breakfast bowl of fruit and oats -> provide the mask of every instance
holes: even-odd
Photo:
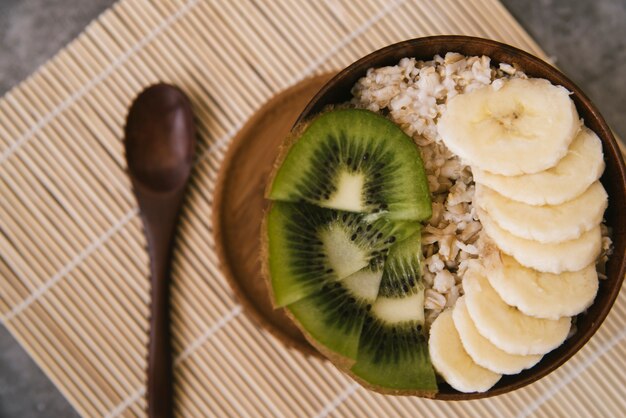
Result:
[[[352,64],[329,81],[308,105],[281,146],[267,182],[265,195],[269,202],[260,232],[262,271],[274,308],[281,309],[315,349],[363,386],[382,393],[454,400],[480,398],[504,393],[531,383],[559,367],[589,340],[607,315],[619,291],[625,270],[626,220],[618,215],[626,206],[626,180],[623,160],[616,142],[601,115],[580,89],[548,63],[515,48],[489,40],[457,36],[439,36],[412,40],[386,47]]]

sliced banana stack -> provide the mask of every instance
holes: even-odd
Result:
[[[596,134],[581,124],[575,106],[566,89],[542,79],[509,79],[499,88],[488,86],[452,98],[437,125],[444,144],[471,165],[477,187],[474,202],[485,232],[503,252],[514,257],[521,265],[548,273],[557,274],[582,270],[597,258],[601,250],[601,232],[599,226],[608,203],[608,195],[598,180],[604,169],[602,145]]]
[[[601,225],[609,197],[599,180],[605,167],[601,141],[595,133],[583,126],[566,89],[541,79],[509,79],[500,87],[488,86],[454,97],[438,122],[438,130],[445,145],[471,167],[476,185],[474,200],[477,215],[483,226],[483,243],[479,260],[471,264],[463,278],[464,296],[458,300],[452,311],[440,315],[432,325],[430,348],[434,366],[450,385],[461,391],[483,391],[488,383],[495,384],[499,375],[516,373],[533,366],[546,354],[562,344],[570,331],[571,317],[580,314],[593,303],[599,285],[596,263],[602,247]]]

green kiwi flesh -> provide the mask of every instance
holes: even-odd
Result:
[[[338,109],[321,114],[310,123],[298,139],[291,147],[275,175],[268,194],[269,199],[292,202],[307,202],[321,207],[352,212],[373,213],[383,212],[388,219],[413,220],[425,220],[431,216],[431,204],[427,181],[419,151],[411,139],[396,125],[384,117],[366,110],[356,109]]]
[[[424,327],[424,288],[422,276],[421,221],[431,217],[430,195],[419,152],[411,140],[394,124],[385,118],[365,110],[339,109],[324,113],[309,123],[287,152],[275,173],[268,195],[273,202],[266,216],[264,258],[275,306],[284,307],[312,344],[337,365],[366,386],[384,393],[419,394],[431,397],[438,389],[430,360]]]
[[[284,202],[273,202],[267,218],[268,246],[267,250],[268,264],[274,298],[274,304],[278,307],[288,305],[314,293],[326,284],[338,281],[368,266],[374,266],[384,261],[389,248],[395,241],[404,239],[419,230],[419,222],[392,222],[382,218],[371,218],[363,214],[335,211],[306,204],[295,204]]]
[[[419,232],[403,241],[399,242],[391,248],[388,259],[385,263],[377,297],[363,322],[363,327],[360,334],[357,360],[350,370],[353,374],[372,385],[400,391],[437,392],[436,378],[430,360],[424,326],[424,287],[420,272],[421,260],[421,237]]]
[[[368,266],[354,273],[343,280],[325,284],[314,294],[289,305],[288,309],[310,336],[320,344],[340,355],[349,359],[356,360],[361,333],[364,322],[375,300],[382,275],[382,271],[376,267],[372,268]]]

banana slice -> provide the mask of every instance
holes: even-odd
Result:
[[[582,194],[573,200],[554,206],[550,205],[534,206],[512,200],[483,185],[477,184],[475,191],[475,203],[481,208],[503,229],[518,237],[545,243],[553,243],[576,239],[586,232],[600,224],[608,204],[608,196],[601,183],[597,180]]]
[[[492,218],[483,210],[477,207],[477,213],[487,236],[493,240],[497,247],[505,253],[514,257],[520,264],[543,272],[557,274],[567,271],[578,271],[589,265],[599,256],[601,249],[601,233],[599,225],[582,234],[579,238],[558,243],[550,243],[544,244],[518,237],[500,228]]]
[[[465,350],[474,361],[478,365],[499,374],[516,374],[537,364],[541,359],[542,355],[526,355],[528,356],[509,354],[498,348],[478,332],[469,314],[465,301],[465,295],[457,300],[453,310],[453,315],[454,324],[459,334],[462,343]]]
[[[448,384],[458,391],[467,393],[474,392],[484,392],[491,388],[501,378],[500,374],[494,373],[476,364],[464,349],[453,321],[451,310],[446,310],[439,315],[430,328],[429,345],[429,352],[433,366],[439,375],[443,377]]]
[[[448,104],[437,125],[438,131],[447,147],[471,165],[493,173],[510,176],[540,172],[556,165],[559,160],[565,156],[570,144],[580,129],[581,124],[574,104],[565,88],[553,85],[546,79],[518,79],[507,80],[497,91],[493,86],[488,86],[454,97]]]
[[[545,354],[559,346],[567,337],[570,327],[570,320],[567,316],[557,320],[541,319],[528,316],[517,309],[506,304],[490,285],[480,268],[475,265],[466,271],[463,280],[463,286],[465,293],[465,301],[469,314],[479,333],[500,349],[510,354],[524,355],[539,354]]]
[[[533,205],[558,205],[575,198],[584,192],[593,183],[599,179],[605,167],[601,141],[595,133],[584,126],[572,143],[565,157],[559,161],[557,165],[545,171],[533,174],[516,176],[504,176],[490,173],[482,170],[478,167],[472,167],[472,172],[476,183],[484,184],[504,196],[510,199]]]
[[[517,308],[526,315],[555,320],[565,316],[573,316],[579,314],[592,304],[598,290],[598,278],[595,263],[591,264],[579,271],[573,272],[565,272],[558,275],[540,272],[520,265],[514,258],[500,252],[494,248],[483,258],[483,264],[488,281],[504,302]]]

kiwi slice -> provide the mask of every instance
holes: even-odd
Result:
[[[436,377],[430,361],[427,340],[418,322],[407,321],[395,324],[389,322],[385,319],[369,316],[360,334],[360,344],[358,350],[357,361],[351,369],[352,374],[369,386],[380,391],[405,393],[410,392],[416,392],[425,395],[437,392]]]
[[[365,320],[376,298],[383,272],[378,265],[373,267],[366,267],[339,281],[324,284],[321,289],[314,294],[289,305],[288,310],[296,319],[305,333],[319,345],[345,358],[355,360],[357,356],[361,331]]]
[[[392,244],[414,233],[420,227],[418,222],[392,222],[382,218],[373,218],[362,214],[330,210],[307,204],[296,204],[274,201],[267,217],[267,262],[274,298],[275,306],[284,306],[295,302],[320,290],[325,284],[338,281],[368,266],[374,267],[383,262]]]
[[[318,206],[345,211],[365,213],[384,213],[388,219],[411,220],[425,220],[431,216],[431,202],[425,173],[419,151],[411,139],[396,125],[384,117],[366,110],[356,109],[338,109],[321,114],[309,124],[288,151],[274,176],[268,195],[269,199],[291,202],[307,202]]]
[[[389,254],[384,266],[384,270],[378,296],[380,298],[403,298],[419,293],[423,295],[424,287],[421,279],[422,273],[422,261],[423,257],[421,249],[421,227],[418,227],[416,231],[408,238],[399,242],[390,248]],[[422,316],[419,320],[424,323],[423,310],[423,300],[420,307]]]
[[[424,323],[424,287],[421,278],[421,237],[419,232],[403,241],[399,242],[390,249],[389,256],[385,264],[376,300],[364,321],[363,329],[360,334],[357,361],[351,369],[352,373],[369,385],[387,390],[419,392],[425,394],[432,393],[437,390],[436,378],[429,358],[427,341],[423,327]]]

